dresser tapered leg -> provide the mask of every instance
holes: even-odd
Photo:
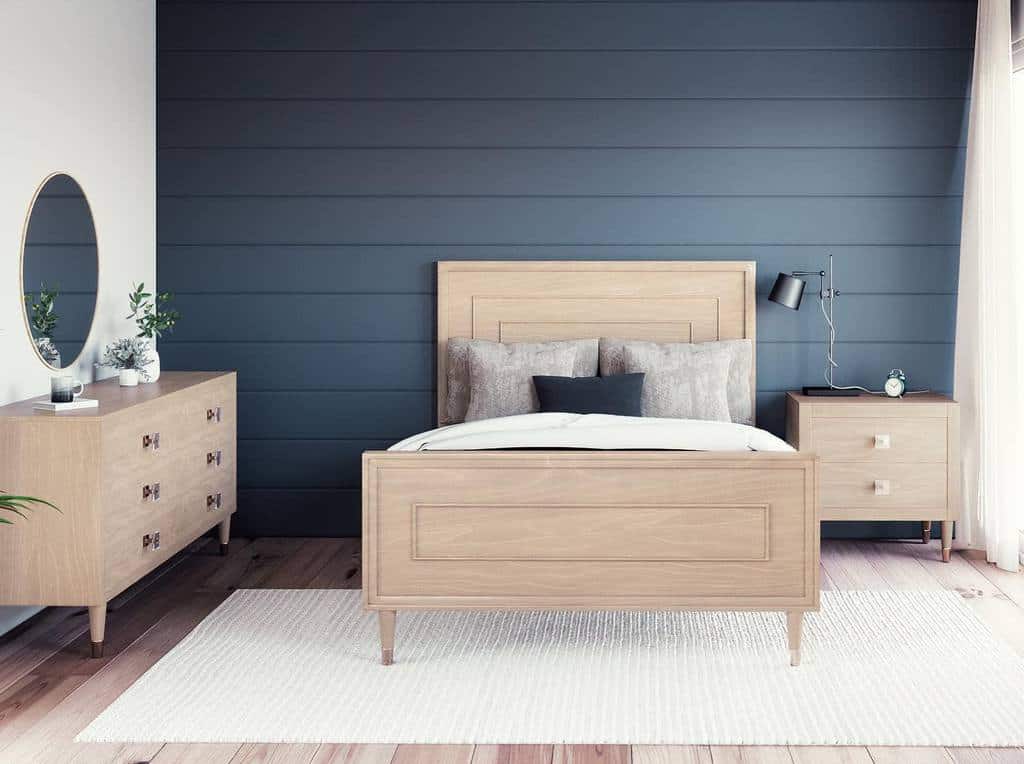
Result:
[[[391,665],[393,662],[396,620],[397,613],[393,610],[380,610],[378,614],[380,632],[381,654],[381,661],[382,665]]]
[[[922,532],[922,542],[926,544],[930,541],[931,537],[932,527],[932,521],[926,520],[922,522],[921,530]]]
[[[222,556],[226,556],[228,552],[228,548],[230,537],[230,531],[231,517],[229,514],[225,519],[220,522],[218,527],[218,531],[220,546],[220,553]]]
[[[786,611],[787,623],[787,632],[791,666],[799,666],[801,659],[801,648],[802,628],[804,611]]]
[[[941,521],[942,550],[942,558],[943,562],[950,562],[953,532],[954,525],[953,521]]]
[[[103,658],[103,649],[105,629],[106,611],[106,603],[88,607],[92,658]]]

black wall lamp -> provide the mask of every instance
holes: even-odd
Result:
[[[807,282],[799,277],[818,276],[820,281],[818,299],[828,332],[828,343],[824,376],[827,386],[803,386],[803,394],[809,396],[856,396],[863,388],[855,386],[844,387],[836,386],[833,382],[833,370],[839,366],[834,360],[834,349],[836,333],[833,317],[833,302],[840,293],[833,285],[833,258],[830,252],[828,269],[819,271],[794,271],[790,273],[779,273],[768,298],[771,301],[793,310],[799,310]],[[827,275],[828,286],[824,283]]]

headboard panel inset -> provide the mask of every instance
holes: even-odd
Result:
[[[442,261],[438,263],[438,371],[437,400],[438,422],[444,424],[447,390],[447,338],[468,337],[507,342],[533,342],[602,336],[663,342],[694,342],[748,338],[755,341],[755,263],[746,261]],[[751,395],[755,390],[752,368]]]

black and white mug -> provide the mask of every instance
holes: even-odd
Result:
[[[51,383],[51,397],[50,399],[52,403],[69,403],[75,400],[84,391],[84,384],[80,381],[68,375],[52,376]]]

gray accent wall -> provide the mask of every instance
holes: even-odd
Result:
[[[158,11],[158,274],[160,288],[173,291],[185,319],[159,346],[168,369],[236,368],[239,372],[239,500],[236,533],[346,536],[359,533],[359,454],[433,426],[434,261],[447,259],[754,259],[758,265],[758,417],[760,426],[782,433],[784,390],[822,382],[825,331],[814,301],[795,313],[764,301],[777,270],[822,268],[831,250],[842,297],[837,301],[839,382],[879,387],[890,367],[905,368],[911,387],[951,390],[965,123],[975,17],[973,2],[864,1],[564,2],[316,2],[259,0],[247,2],[161,2]],[[832,524],[828,536],[917,536],[907,524]]]

